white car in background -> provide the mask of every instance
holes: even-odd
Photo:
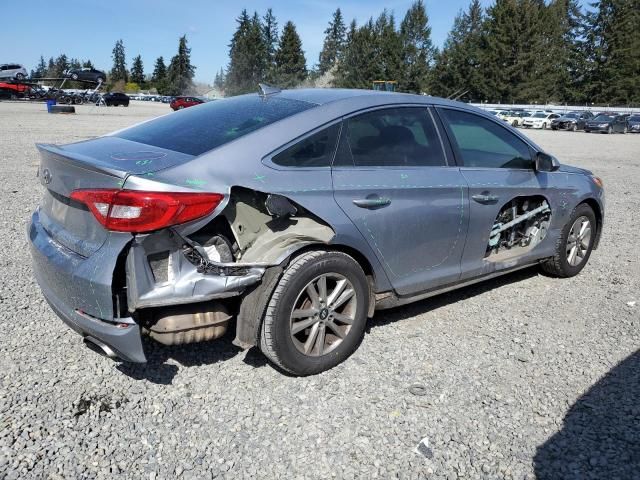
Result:
[[[507,112],[503,112],[499,117],[504,121],[514,127],[522,126],[524,119],[530,116],[530,112],[520,111],[511,111]]]
[[[529,116],[524,118],[522,124],[523,127],[528,128],[545,129],[550,128],[552,120],[561,116],[555,113],[543,112],[537,112]]]

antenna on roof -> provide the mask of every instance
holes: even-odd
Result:
[[[267,84],[261,83],[259,83],[259,95],[262,97],[267,97],[265,96],[276,94],[281,92],[281,89]]]

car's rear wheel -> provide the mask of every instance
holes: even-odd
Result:
[[[25,76],[23,73],[17,73],[15,77],[18,81],[24,80]]]
[[[366,277],[361,267],[352,257],[340,252],[315,251],[305,253],[295,259],[284,272],[271,298],[263,320],[260,339],[260,349],[275,364],[294,375],[310,375],[325,371],[339,364],[353,353],[363,337],[369,301],[369,289]]]
[[[518,126],[518,122],[515,120],[513,120],[511,124],[513,127],[517,127]]]
[[[545,261],[541,265],[544,271],[552,275],[560,277],[571,277],[577,275],[584,267],[588,261],[596,239],[597,225],[594,210],[588,205],[583,203],[576,207],[565,225],[557,242],[555,255]]]

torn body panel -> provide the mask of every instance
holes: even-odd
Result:
[[[501,208],[492,226],[485,255],[485,260],[494,262],[503,261],[520,256],[532,250],[546,238],[551,219],[551,210],[546,199],[541,196],[517,197]]]
[[[184,254],[174,233],[170,231],[163,231],[149,235],[136,237],[129,252],[126,263],[127,285],[127,300],[129,311],[134,311],[143,308],[202,302],[208,300],[238,295],[248,286],[259,281],[265,268],[251,267],[241,276],[210,275],[199,272],[197,266],[190,262]]]
[[[260,282],[267,267],[277,266],[295,251],[309,244],[328,244],[334,236],[333,230],[302,208],[291,203],[291,208],[281,210],[290,214],[281,216],[270,214],[265,206],[271,195],[244,189],[233,189],[228,204],[219,216],[189,235],[176,229],[169,229],[151,234],[137,236],[133,241],[126,260],[126,284],[128,309],[132,312],[150,308],[194,304],[200,309],[203,302],[242,295],[246,288]],[[280,206],[289,200],[279,199]]]

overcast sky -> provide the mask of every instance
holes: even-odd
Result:
[[[146,73],[151,73],[155,59],[161,55],[168,61],[176,52],[179,35],[186,34],[192,51],[192,62],[197,67],[195,80],[211,83],[217,71],[228,64],[228,45],[236,26],[236,19],[243,8],[263,14],[271,6],[281,28],[287,20],[292,20],[298,28],[309,68],[317,63],[323,40],[323,33],[335,8],[341,7],[347,25],[354,17],[360,25],[371,16],[375,17],[385,8],[394,12],[399,22],[411,4],[412,0],[283,0],[265,0],[221,2],[213,0],[189,0],[180,2],[168,0],[109,0],[91,5],[91,0],[33,0],[29,1],[5,0],[2,6],[2,26],[0,30],[0,63],[15,62],[24,64],[28,70],[34,69],[41,54],[47,59],[63,53],[81,59],[90,58],[99,69],[109,70],[112,64],[111,51],[116,40],[122,38],[125,46],[128,66],[135,55],[142,55]],[[468,7],[469,0],[425,0],[432,29],[433,42],[439,47],[444,41],[457,12]],[[493,2],[484,0],[485,6]]]

